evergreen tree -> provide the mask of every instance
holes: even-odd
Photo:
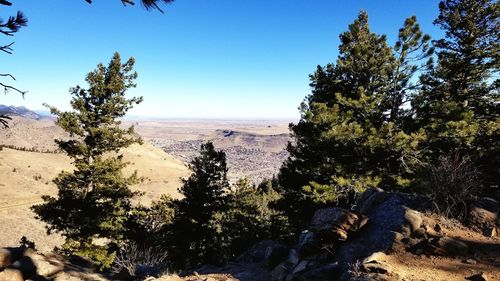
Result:
[[[429,140],[421,144],[426,148],[426,161],[434,165],[440,158],[458,154],[467,154],[477,159],[477,163],[486,178],[486,183],[498,185],[500,160],[500,143],[499,87],[500,83],[498,78],[500,62],[500,5],[497,1],[483,0],[472,1],[468,0],[443,0],[439,4],[440,13],[435,23],[445,31],[446,37],[435,42],[438,60],[436,66],[429,69],[420,79],[424,85],[420,94],[414,101],[413,105],[415,109],[417,126],[425,128]]]
[[[217,256],[219,262],[224,263],[230,261],[240,255],[252,245],[260,241],[267,239],[279,240],[288,238],[292,233],[288,224],[287,218],[282,212],[272,209],[270,206],[280,198],[280,194],[274,190],[271,183],[267,181],[257,187],[250,183],[248,179],[244,178],[238,181],[227,195],[227,210],[215,213],[210,223],[211,227],[215,233],[215,237],[219,250]]]
[[[433,52],[429,45],[429,36],[423,35],[414,17],[407,19],[399,34],[399,39],[394,49],[388,45],[385,36],[380,36],[370,31],[367,13],[361,12],[348,31],[340,35],[339,55],[336,64],[329,64],[325,67],[318,66],[316,72],[310,76],[312,92],[301,106],[301,119],[299,123],[289,125],[295,142],[288,145],[289,157],[280,170],[279,180],[284,196],[279,207],[285,209],[298,229],[309,219],[317,204],[326,205],[343,200],[348,202],[352,195],[369,187],[395,188],[409,186],[418,154],[417,145],[424,137],[423,132],[408,133],[403,125],[409,114],[402,108],[407,98],[418,86],[411,84],[411,79],[420,66],[411,61],[419,62],[428,57]]]
[[[225,194],[229,187],[227,176],[226,156],[224,152],[215,150],[214,145],[210,142],[201,145],[200,155],[193,159],[190,164],[190,168],[192,173],[188,178],[183,180],[183,185],[178,191],[183,195],[182,199],[174,201],[175,211],[175,215],[174,222],[172,226],[173,236],[173,247],[172,251],[173,257],[181,268],[197,265],[201,263],[206,263],[217,262],[213,259],[217,256],[218,247],[215,243],[214,236],[210,223],[215,213],[226,211],[226,198]]]
[[[122,155],[114,156],[123,148],[140,141],[134,134],[134,128],[121,129],[119,118],[123,117],[132,106],[141,102],[142,98],[125,98],[126,91],[133,87],[137,74],[133,69],[134,62],[133,58],[122,64],[119,53],[115,53],[108,67],[99,64],[95,70],[87,74],[86,81],[89,85],[88,90],[77,86],[70,90],[72,97],[71,104],[73,111],[63,112],[54,107],[50,107],[51,113],[57,115],[57,125],[70,134],[70,140],[55,140],[60,148],[73,160],[75,171],[63,171],[54,181],[58,188],[58,197],[43,196],[44,203],[32,207],[38,218],[47,223],[48,232],[59,232],[65,237],[66,241],[63,247],[67,251],[90,257],[105,267],[110,265],[113,259],[108,246],[96,246],[93,241],[97,238],[107,238],[113,244],[121,239],[124,229],[124,223],[131,208],[131,198],[136,194],[128,187],[139,180],[135,173],[129,177],[124,177],[121,170],[128,164],[122,161]]]

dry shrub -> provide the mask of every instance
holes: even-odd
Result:
[[[458,153],[445,157],[441,157],[439,162],[435,165],[431,166],[430,180],[432,189],[431,196],[436,211],[440,214],[450,218],[454,218],[464,222],[468,212],[468,202],[474,199],[481,191],[482,186],[480,178],[480,173],[469,156],[462,156]]]
[[[168,265],[167,253],[165,251],[156,249],[152,247],[146,247],[140,246],[134,243],[123,245],[114,262],[113,271],[117,273],[123,273],[124,271],[135,280],[142,280],[148,277],[158,277],[167,273]]]

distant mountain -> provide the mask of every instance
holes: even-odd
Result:
[[[12,106],[0,105],[0,115],[20,116],[22,117],[34,119],[38,120],[41,116],[37,113],[23,106],[19,106],[19,107]]]

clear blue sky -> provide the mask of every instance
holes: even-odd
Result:
[[[0,54],[0,72],[8,72],[16,76],[15,86],[29,91],[24,100],[13,92],[0,98],[0,104],[23,105],[33,109],[42,109],[44,102],[69,110],[69,88],[78,84],[85,86],[84,76],[100,62],[107,63],[116,50],[125,58],[131,56],[136,58],[136,69],[139,74],[138,85],[130,94],[143,96],[145,101],[129,113],[135,115],[181,118],[252,118],[262,119],[277,118],[298,119],[297,107],[310,90],[308,75],[319,65],[335,61],[339,43],[338,34],[344,31],[362,9],[368,11],[372,30],[380,34],[386,34],[392,45],[398,30],[407,16],[416,15],[424,31],[436,38],[443,34],[432,23],[438,12],[438,0],[407,1],[403,0],[378,1],[370,0],[263,0],[257,1],[235,0],[178,0],[172,4],[164,7],[165,15],[154,11],[148,12],[138,5],[124,8],[119,0],[95,0],[91,6],[83,0],[69,0],[31,1],[13,0],[13,7],[1,7],[0,15],[3,19],[19,10],[26,13],[30,25],[15,35],[14,55]],[[2,43],[9,39],[1,36]]]

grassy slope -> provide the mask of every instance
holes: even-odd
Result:
[[[50,154],[19,151],[5,148],[0,153],[0,224],[2,231],[0,238],[0,247],[16,245],[21,236],[25,235],[36,242],[39,249],[43,251],[49,250],[62,241],[57,235],[48,237],[45,232],[43,223],[35,219],[28,207],[41,201],[40,196],[45,194],[54,195],[58,192],[51,180],[61,171],[72,169],[70,159],[63,154]],[[141,145],[134,145],[124,150],[124,160],[132,163],[125,170],[125,174],[129,174],[135,170],[147,180],[132,189],[144,191],[145,195],[138,200],[147,205],[153,200],[157,199],[163,194],[169,194],[175,197],[179,196],[177,189],[181,185],[180,178],[188,175],[188,168],[180,161],[175,159],[161,150],[148,144]]]

